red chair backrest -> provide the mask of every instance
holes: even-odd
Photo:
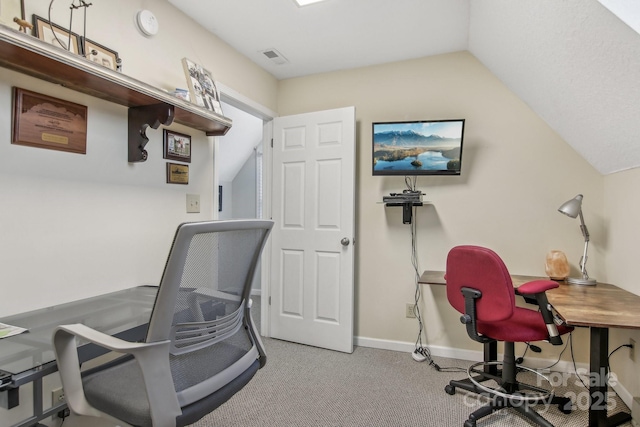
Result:
[[[491,322],[506,320],[513,315],[515,304],[515,295],[511,277],[504,263],[498,255],[490,249],[482,247],[465,245],[455,247],[448,253],[446,272],[447,296],[450,303],[458,312],[465,313],[465,301],[461,289],[465,287],[476,289],[482,293],[482,297],[476,301],[476,313],[478,321]]]

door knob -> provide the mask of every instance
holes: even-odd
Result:
[[[350,242],[350,239],[346,237],[345,237],[341,239],[340,243],[344,246],[348,246]]]

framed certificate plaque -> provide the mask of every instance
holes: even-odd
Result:
[[[15,144],[82,154],[86,154],[87,124],[87,107],[60,99],[14,87],[14,98],[12,143]]]

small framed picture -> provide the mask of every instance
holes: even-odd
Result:
[[[222,111],[219,99],[219,94],[216,87],[211,73],[201,66],[186,58],[182,58],[183,65],[189,89],[191,102],[193,102],[197,105],[203,107],[216,113],[222,115]]]
[[[183,134],[167,129],[164,129],[163,136],[163,147],[164,145],[163,155],[165,159],[181,161],[191,163],[191,136]]]
[[[82,55],[80,37],[78,34],[71,32],[59,25],[53,23],[35,14],[33,16],[34,36],[52,45],[62,48],[75,54]]]
[[[167,179],[167,183],[178,184],[183,184],[185,185],[189,183],[189,165],[173,163],[167,163],[166,166]]]
[[[113,70],[117,70],[119,57],[117,52],[93,41],[87,38],[81,37],[81,44],[83,48],[84,56],[89,60],[104,66]]]

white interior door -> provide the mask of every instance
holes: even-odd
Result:
[[[273,130],[273,194],[272,214],[275,224],[272,234],[271,285],[271,337],[351,353],[353,349],[353,306],[355,171],[355,107],[339,109],[275,118]]]

